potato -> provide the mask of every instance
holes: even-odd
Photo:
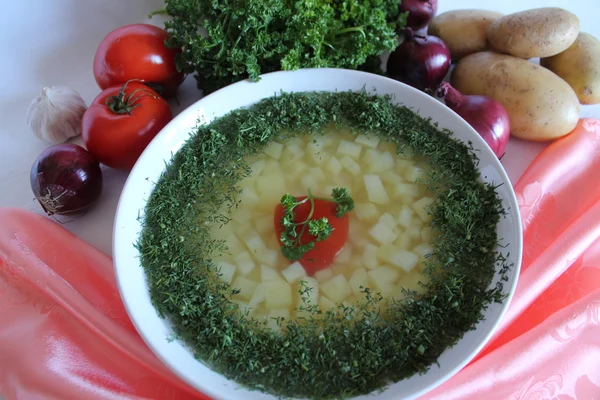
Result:
[[[321,290],[325,296],[331,300],[335,303],[340,303],[348,297],[352,293],[352,289],[343,274],[339,274],[332,278],[328,281],[321,285]]]
[[[547,7],[528,10],[507,15],[496,20],[492,23],[488,32],[488,39],[491,45],[498,51],[522,58],[547,57],[555,55],[565,50],[574,43],[579,33],[580,24],[577,16],[561,8]]]
[[[549,70],[519,58],[490,52],[479,52],[463,58],[456,66],[451,76],[451,84],[465,95],[488,95],[503,104],[509,115],[512,135],[523,139],[539,141],[551,140],[565,135],[572,131],[578,122],[580,106],[576,94],[567,83]]]
[[[565,51],[557,55],[547,58],[542,58],[539,64],[549,69],[562,78],[575,90],[581,104],[596,104],[600,103],[600,41],[590,34],[581,32],[574,43]]]
[[[445,12],[434,17],[431,21],[428,28],[428,34],[438,37],[446,43],[450,50],[453,61],[457,61],[470,54],[486,50],[489,46],[487,36],[490,25],[497,19],[504,15],[494,11],[471,9],[464,9]]]

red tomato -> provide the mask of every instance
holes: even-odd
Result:
[[[305,253],[303,257],[299,260],[300,264],[304,267],[308,275],[312,275],[316,272],[326,268],[331,265],[344,246],[348,238],[349,224],[348,214],[343,215],[341,218],[336,216],[337,204],[331,201],[320,199],[314,199],[315,206],[312,219],[319,219],[326,217],[333,228],[331,235],[326,239],[319,242],[315,242],[315,247],[311,250]],[[275,209],[274,216],[275,233],[280,244],[281,244],[280,236],[283,231],[281,220],[284,214],[282,205],[278,204]],[[296,222],[301,222],[306,220],[311,209],[311,202],[306,202],[294,208]],[[304,244],[314,240],[315,236],[309,234],[306,231],[300,239],[301,243]],[[306,198],[306,196],[296,197],[300,201]],[[301,228],[298,228],[296,233],[300,234]]]
[[[89,152],[93,155],[95,159],[110,167],[127,170],[131,169],[145,148],[156,135],[172,118],[172,113],[167,102],[155,91],[140,82],[130,82],[122,86],[114,86],[103,91],[95,98],[83,117],[82,122],[82,138]]]
[[[138,79],[144,82],[159,85],[164,91],[165,96],[173,96],[184,79],[184,74],[176,70],[175,57],[180,50],[167,48],[163,42],[170,36],[164,29],[148,24],[133,24],[121,27],[111,32],[102,40],[95,54],[93,66],[94,77],[101,89],[124,83],[133,79]]]

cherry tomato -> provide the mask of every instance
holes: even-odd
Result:
[[[343,248],[348,238],[349,224],[348,213],[340,217],[336,217],[337,204],[331,201],[320,199],[314,199],[314,209],[312,219],[319,219],[326,217],[333,228],[331,235],[326,239],[319,242],[315,242],[315,247],[311,250],[305,253],[299,262],[305,269],[308,275],[312,275],[316,272],[330,266]],[[281,246],[280,238],[283,228],[281,221],[284,213],[282,204],[278,204],[275,209],[274,216],[275,233]],[[310,202],[306,202],[294,208],[295,217],[296,222],[304,221],[308,218],[311,208]],[[305,232],[300,239],[301,244],[305,244],[315,239],[316,237]],[[299,202],[307,197],[306,196],[297,197]],[[300,234],[301,228],[297,228],[297,233]]]
[[[110,167],[127,170],[131,169],[145,148],[156,135],[172,118],[172,113],[167,102],[155,91],[140,82],[130,82],[123,85],[114,86],[104,90],[95,98],[83,117],[82,122],[82,138],[88,150],[95,159]]]
[[[184,78],[184,74],[178,71],[175,63],[175,59],[180,50],[167,48],[164,43],[169,36],[168,32],[156,26],[147,24],[134,24],[121,27],[109,33],[101,42],[94,57],[93,69],[94,77],[102,90],[112,86],[122,84],[135,78],[150,84],[158,85],[162,90],[158,90],[167,97],[174,95]]]

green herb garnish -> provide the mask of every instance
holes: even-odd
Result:
[[[398,7],[401,0],[354,0],[346,1],[314,0],[309,1],[279,0],[200,1],[192,0],[165,0],[165,11],[170,17],[164,26],[171,35],[166,44],[183,51],[177,55],[177,67],[186,73],[194,74],[201,88],[208,93],[234,82],[249,78],[257,81],[260,74],[276,71],[323,67],[357,69],[380,73],[380,57],[383,52],[395,50],[398,43],[398,34],[405,25],[406,15],[399,15]]]
[[[398,106],[388,97],[376,97],[364,92],[292,93],[269,98],[198,127],[185,145],[179,150],[158,181],[147,203],[142,232],[137,245],[147,277],[153,303],[160,314],[168,318],[174,332],[211,368],[247,387],[285,397],[303,397],[326,399],[355,396],[383,388],[389,383],[426,371],[448,347],[453,345],[483,318],[483,311],[491,302],[504,300],[502,281],[496,286],[488,288],[497,267],[503,275],[510,268],[504,256],[496,251],[498,242],[496,226],[504,211],[494,186],[480,181],[476,156],[470,147],[453,138],[451,132],[441,130],[406,107]],[[426,258],[425,274],[430,278],[422,295],[408,292],[405,300],[389,304],[385,314],[379,312],[382,296],[365,287],[366,300],[353,307],[340,306],[326,313],[313,309],[305,319],[286,321],[284,333],[276,333],[241,310],[231,299],[234,288],[215,279],[220,269],[212,260],[227,250],[223,242],[210,236],[214,229],[228,222],[233,208],[238,206],[239,182],[251,173],[245,157],[260,153],[271,140],[283,141],[297,135],[321,135],[332,127],[375,136],[395,144],[400,157],[407,150],[428,160],[431,166],[427,180],[434,202],[430,208],[434,233],[433,254]]]
[[[296,261],[303,257],[305,253],[315,248],[315,243],[325,240],[330,236],[334,229],[331,225],[326,217],[318,219],[313,219],[313,215],[315,210],[315,199],[319,199],[331,201],[337,204],[336,209],[336,215],[339,219],[345,214],[354,208],[354,202],[346,188],[334,188],[332,191],[332,199],[327,199],[316,197],[308,189],[308,196],[301,200],[299,200],[289,194],[285,194],[281,199],[281,203],[284,213],[281,220],[281,224],[284,229],[280,236],[282,247],[282,253],[289,261]],[[296,221],[295,208],[308,202],[310,203],[310,210],[305,220],[301,221]],[[302,243],[302,239],[307,230],[309,234],[316,238],[306,243]]]

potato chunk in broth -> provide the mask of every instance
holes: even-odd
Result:
[[[239,184],[241,189],[240,204],[231,216],[231,221],[215,231],[215,235],[225,240],[230,251],[214,260],[221,268],[222,279],[241,292],[234,296],[234,301],[256,318],[266,318],[270,327],[278,331],[282,328],[276,321],[280,318],[286,319],[310,316],[307,306],[313,306],[324,312],[343,304],[353,304],[364,295],[364,288],[369,288],[387,298],[402,298],[404,288],[418,292],[424,290],[418,282],[425,282],[427,278],[423,273],[425,256],[433,251],[430,245],[432,230],[428,225],[430,217],[426,209],[434,200],[420,181],[425,175],[428,167],[426,163],[406,155],[397,155],[395,144],[380,141],[377,136],[353,135],[341,130],[330,130],[323,136],[302,135],[281,143],[272,141],[262,153],[249,160],[253,172]],[[300,262],[287,260],[282,254],[274,227],[274,210],[284,194],[289,193],[294,196],[306,196],[309,189],[317,197],[331,197],[332,188],[347,188],[355,203],[355,209],[348,214],[350,219],[348,239],[332,265],[309,276]]]

